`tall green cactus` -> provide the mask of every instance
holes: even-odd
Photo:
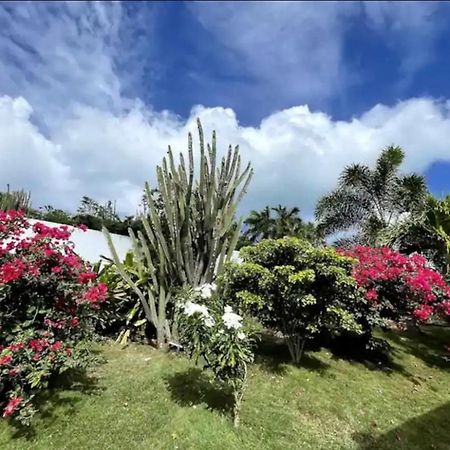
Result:
[[[0,192],[0,210],[12,210],[10,209],[19,210],[23,210],[26,212],[28,212],[31,206],[31,193],[23,190],[17,191],[11,191],[9,185],[7,185],[7,192]]]
[[[148,283],[138,286],[128,277],[118,258],[107,230],[104,229],[115,262],[123,278],[135,291],[142,303],[148,320],[152,322],[156,329],[158,345],[162,345],[172,335],[169,327],[168,308],[174,288],[190,286],[195,288],[205,283],[211,283],[216,275],[221,272],[224,262],[231,257],[239,236],[241,221],[232,233],[232,228],[237,206],[247,189],[252,175],[250,163],[241,171],[241,160],[238,147],[229,147],[227,154],[217,165],[216,152],[216,137],[213,131],[212,143],[205,146],[202,125],[197,120],[200,150],[200,168],[197,179],[195,178],[192,136],[188,135],[188,164],[180,152],[180,162],[176,168],[172,150],[169,145],[167,157],[163,158],[162,165],[157,167],[158,192],[161,196],[163,212],[158,209],[148,183],[145,186],[145,195],[149,210],[148,216],[141,217],[145,233],[138,232],[137,236],[129,229],[136,261],[150,274]]]

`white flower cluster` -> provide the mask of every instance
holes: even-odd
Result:
[[[239,315],[233,312],[232,308],[229,306],[225,306],[224,311],[225,311],[222,317],[225,326],[230,329],[230,328],[239,329],[242,327],[242,317]]]
[[[215,326],[215,321],[211,316],[206,306],[202,305],[189,301],[184,304],[184,313],[189,317],[197,313],[198,313],[202,316],[205,326],[210,327]]]
[[[206,283],[201,286],[196,288],[195,290],[196,292],[200,292],[201,297],[205,299],[207,299],[211,297],[213,292],[217,289],[217,287],[215,283]]]

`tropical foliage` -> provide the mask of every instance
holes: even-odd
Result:
[[[320,243],[321,240],[313,223],[303,221],[299,215],[301,210],[297,207],[289,208],[279,205],[270,209],[267,205],[262,211],[252,210],[247,218],[244,222],[246,226],[246,230],[243,234],[243,240],[252,243],[258,242],[263,239],[276,239],[288,236],[295,236],[309,241],[315,243]]]
[[[405,221],[397,226],[390,229],[383,237],[384,242],[388,245],[398,249],[402,252],[408,254],[415,252],[420,252],[426,256],[439,269],[447,276],[449,275],[450,261],[450,195],[443,199],[438,199],[429,195],[422,214]]]
[[[239,424],[241,404],[248,381],[248,368],[255,358],[257,329],[284,341],[294,364],[301,364],[307,342],[324,345],[351,340],[351,346],[360,345],[367,354],[381,343],[376,338],[376,330],[450,319],[450,287],[444,277],[450,273],[450,196],[439,201],[428,194],[423,177],[414,174],[404,175],[399,172],[405,153],[393,145],[382,151],[373,168],[356,163],[345,168],[335,190],[320,200],[316,210],[319,225],[301,220],[299,208],[280,206],[250,212],[241,235],[241,222],[236,219],[236,209],[248,187],[253,173],[250,164],[243,168],[238,147],[229,149],[220,161],[217,155],[215,132],[210,145],[205,143],[202,127],[198,121],[199,159],[194,157],[192,135],[188,135],[188,152],[176,162],[171,147],[156,172],[157,188],[145,185],[141,208],[137,215],[121,219],[112,200],[103,204],[84,196],[75,215],[49,206],[38,212],[31,208],[30,196],[22,191],[0,193],[0,405],[3,415],[28,423],[35,410],[35,395],[50,383],[53,376],[68,369],[84,367],[92,360],[84,342],[100,335],[112,337],[124,347],[129,341],[151,342],[159,347],[181,350],[203,368],[221,388],[232,394],[235,426]],[[92,268],[75,253],[68,226],[50,227],[38,222],[31,226],[22,212],[1,210],[10,207],[27,209],[27,215],[68,224],[86,223],[92,229],[102,228],[113,256]],[[119,259],[110,234],[127,230],[133,247],[123,261]],[[326,247],[324,238],[343,232],[350,235],[345,248]],[[244,246],[236,256],[235,250],[239,237]],[[366,245],[348,245],[359,241]]]
[[[320,199],[316,207],[316,217],[319,222],[318,229],[326,235],[332,235],[338,232],[344,232],[353,233],[350,242],[357,242],[372,245],[378,245],[380,233],[391,227],[398,224],[407,217],[411,220],[422,213],[426,199],[427,190],[424,178],[416,174],[400,175],[399,169],[404,159],[404,152],[399,146],[389,146],[381,152],[373,169],[361,164],[353,164],[346,167],[340,176],[337,187],[334,191]]]

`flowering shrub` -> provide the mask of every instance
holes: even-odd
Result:
[[[365,298],[370,302],[372,313],[379,316],[381,320],[389,320],[400,321],[411,316],[420,321],[426,321],[433,315],[450,316],[450,287],[444,280],[440,273],[428,267],[426,258],[418,254],[404,255],[388,247],[374,248],[363,246],[357,246],[347,250],[340,250],[341,254],[356,258],[357,262],[353,270],[353,275],[358,285],[365,290]]]
[[[83,353],[77,352],[77,344],[90,333],[89,318],[93,311],[106,299],[107,287],[103,284],[95,284],[96,275],[84,261],[74,253],[73,246],[69,239],[71,232],[67,226],[53,228],[37,222],[32,227],[20,211],[0,212],[0,406],[5,417],[13,416],[27,422],[34,410],[30,402],[37,390],[43,387],[51,375],[64,369],[81,363]]]
[[[352,268],[352,259],[338,254],[333,248],[317,248],[305,241],[295,238],[285,238],[276,240],[269,239],[252,246],[241,249],[243,264],[229,264],[222,279],[223,291],[222,295],[243,311],[249,309],[266,326],[282,334],[285,339],[294,362],[298,363],[301,359],[306,341],[321,333],[327,332],[334,335],[345,331],[358,334],[362,331],[358,315],[354,313],[356,305],[364,305],[367,301],[363,299],[351,274]]]
[[[211,369],[217,381],[224,383],[230,387],[233,393],[234,401],[234,424],[238,427],[240,406],[242,400],[247,379],[247,365],[253,361],[252,347],[254,340],[254,329],[247,323],[243,317],[235,313],[230,306],[221,307],[217,305],[207,306],[199,302],[207,301],[212,304],[211,297],[216,285],[207,284],[200,287],[190,295],[190,299],[182,303],[179,321],[181,342],[191,358],[195,359],[196,363],[201,359],[205,369]]]

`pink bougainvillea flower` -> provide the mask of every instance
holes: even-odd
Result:
[[[0,366],[4,365],[8,365],[12,360],[13,359],[11,355],[5,355],[1,357],[0,358]]]
[[[7,406],[4,408],[3,413],[3,417],[8,417],[14,414],[14,413],[22,402],[24,400],[23,397],[11,397],[8,402]]]

